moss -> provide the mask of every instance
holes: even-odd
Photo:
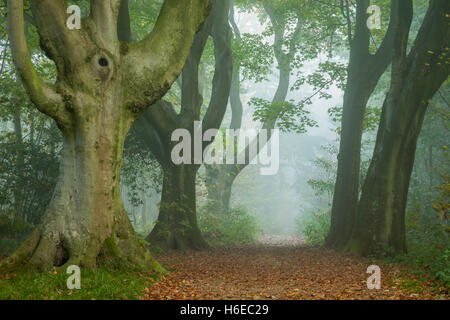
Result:
[[[127,43],[122,42],[120,45],[120,54],[122,55],[126,55],[129,51],[129,47]]]
[[[114,257],[118,257],[120,255],[120,251],[114,239],[114,235],[111,235],[110,237],[104,240],[103,245],[107,255]]]

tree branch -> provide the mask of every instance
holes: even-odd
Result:
[[[215,0],[214,7],[212,14],[213,22],[211,35],[214,41],[215,65],[211,98],[210,103],[203,119],[202,126],[203,133],[212,128],[216,129],[220,127],[222,121],[228,104],[232,79],[233,70],[231,44],[232,35],[232,31],[229,24],[229,19],[230,5],[229,1]]]
[[[196,33],[207,16],[209,9],[209,0],[165,0],[153,31],[143,40],[135,44],[129,44],[126,48],[122,46],[123,63],[128,72],[125,80],[129,85],[126,98],[128,105],[134,108],[143,109],[159,100],[178,77],[188,56]]]
[[[117,32],[119,41],[132,43],[132,40],[131,25],[129,9],[129,4],[128,0],[121,0],[121,2],[118,17],[117,28]]]
[[[181,98],[181,110],[180,114],[181,124],[187,125],[192,124],[194,120],[199,120],[200,116],[200,111],[203,101],[203,99],[199,92],[199,67],[201,58],[203,54],[204,48],[211,31],[211,27],[212,15],[210,15],[204,24],[201,31],[196,34],[192,48],[182,72],[181,91],[182,91]]]
[[[61,96],[55,92],[54,88],[44,83],[36,71],[34,67],[29,53],[25,35],[24,25],[23,4],[23,0],[8,0],[9,36],[12,54],[16,68],[24,86],[32,101],[40,111],[59,121],[63,120],[62,114],[62,107],[63,105]]]
[[[90,18],[96,26],[96,33],[102,41],[103,47],[108,47],[112,44],[116,43],[118,38],[117,31],[117,22],[119,13],[119,9],[121,5],[122,0],[90,0],[91,11],[90,14]]]
[[[388,66],[392,60],[395,44],[399,41],[399,37],[405,37],[400,33],[409,32],[409,28],[413,14],[413,5],[411,0],[405,0],[401,1],[391,1],[391,9],[389,26],[386,34],[379,48],[373,57],[371,56],[372,63],[369,65],[373,65],[376,70],[382,69],[384,71]]]

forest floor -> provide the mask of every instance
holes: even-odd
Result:
[[[401,266],[384,263],[307,245],[301,239],[290,236],[266,236],[261,238],[257,244],[222,248],[214,248],[206,251],[188,252],[168,252],[156,257],[171,273],[145,290],[145,299],[449,299],[448,294],[436,292],[431,283],[419,281]],[[370,274],[366,273],[367,267],[375,263],[381,268],[381,289],[368,290],[366,282]]]
[[[229,247],[213,248],[202,251],[178,252],[173,251],[157,255],[156,258],[170,271],[168,275],[159,278],[155,275],[126,270],[99,269],[95,271],[82,271],[82,290],[70,290],[66,288],[67,273],[53,271],[45,272],[0,274],[0,299],[71,299],[75,300],[106,299],[159,299],[163,300],[180,299],[216,299],[220,300],[237,299],[256,299],[261,300],[276,299],[450,299],[448,291],[432,282],[428,282],[415,276],[411,270],[400,265],[371,260],[308,245],[300,239],[292,236],[266,236],[259,239],[259,243]],[[374,264],[381,268],[381,289],[368,290],[366,282],[370,275],[366,273],[367,267]]]

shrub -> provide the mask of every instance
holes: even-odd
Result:
[[[34,226],[19,219],[14,220],[4,214],[0,216],[0,256],[8,255],[14,252],[20,245],[25,239],[28,234],[33,230]]]
[[[207,207],[199,210],[199,227],[202,232],[205,239],[207,241],[212,245],[225,245],[247,243],[251,243],[255,241],[260,230],[257,219],[243,208],[234,208],[230,210],[228,214],[218,214],[214,212]]]
[[[406,222],[407,232],[406,234],[408,253],[394,258],[392,262],[398,262],[406,264],[412,267],[419,276],[433,280],[435,280],[448,291],[450,287],[450,239],[446,226],[435,212],[428,212],[428,215],[420,215],[416,213],[408,213]]]
[[[309,243],[315,245],[322,245],[328,232],[330,227],[331,215],[331,210],[321,212],[317,211],[310,211],[298,216],[295,221],[299,235],[305,239]]]

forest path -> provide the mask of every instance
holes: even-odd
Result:
[[[372,264],[366,259],[340,253],[330,250],[308,246],[299,238],[287,236],[266,236],[261,238],[258,244],[237,246],[226,248],[215,248],[204,251],[182,252],[169,252],[156,257],[171,273],[146,290],[144,299],[274,299],[430,299],[434,297],[427,291],[418,294],[399,289],[401,282],[399,268],[391,265],[381,264],[381,290],[367,290],[366,280],[370,276],[366,272],[368,266]]]

